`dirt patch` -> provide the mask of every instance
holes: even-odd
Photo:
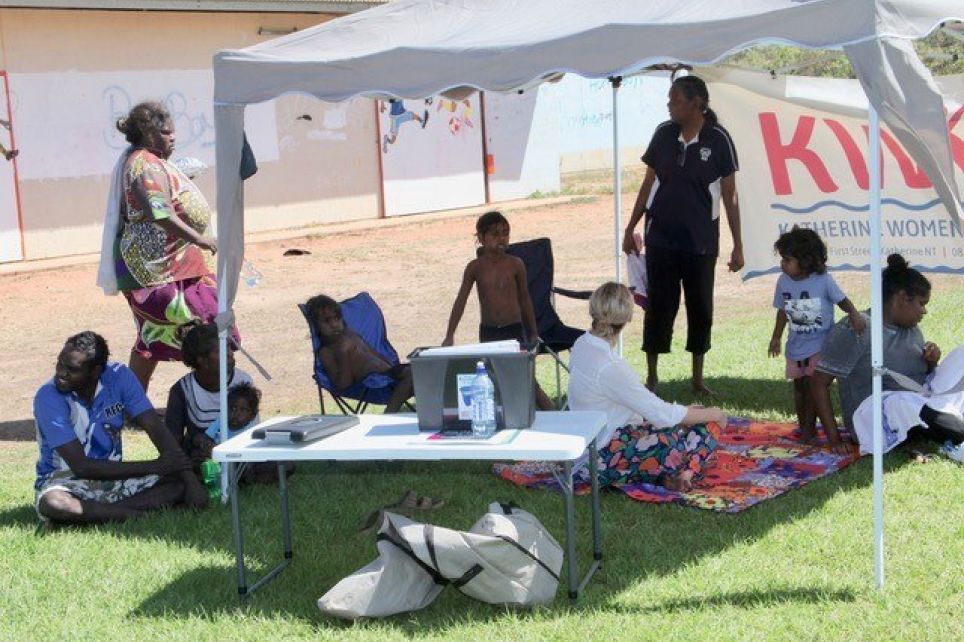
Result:
[[[264,413],[311,411],[317,407],[317,392],[311,377],[312,357],[306,323],[295,305],[322,291],[340,300],[366,289],[384,309],[391,341],[403,356],[418,346],[438,344],[444,336],[448,315],[466,263],[474,254],[474,215],[428,220],[412,217],[406,224],[250,244],[246,256],[264,276],[255,287],[241,286],[235,308],[245,346],[275,377],[272,383],[258,382],[264,391]],[[45,271],[0,276],[0,323],[8,346],[0,360],[0,398],[5,399],[0,409],[0,440],[22,440],[32,433],[32,399],[38,387],[51,375],[56,356],[66,336],[90,328],[106,336],[115,359],[126,362],[135,327],[123,297],[106,297],[95,284],[96,266],[91,264]],[[545,206],[534,200],[532,207],[509,213],[514,241],[544,236],[552,238],[556,267],[556,285],[589,290],[613,275],[615,258],[613,244],[614,227],[611,196],[600,196],[569,204]],[[724,259],[717,267],[716,302],[719,322],[738,317],[747,305],[769,307],[773,277],[755,279],[745,283],[726,271]],[[157,406],[165,406],[168,387],[187,371],[180,363],[162,363],[158,368],[148,394]],[[586,302],[559,299],[559,314],[570,326],[587,326]],[[474,303],[468,306],[457,335],[457,341],[475,341],[479,311]],[[841,287],[858,299],[866,297],[866,275],[840,276]],[[641,323],[636,319],[626,338],[631,346],[641,338]],[[301,256],[282,256],[286,249],[295,247],[312,252]],[[730,245],[728,231],[722,232],[723,256],[728,256]],[[625,194],[623,203],[627,217],[634,194]],[[254,368],[239,356],[239,365],[254,374]]]

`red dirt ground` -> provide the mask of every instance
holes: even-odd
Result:
[[[372,221],[349,231],[332,231],[299,238],[248,244],[247,257],[264,276],[254,288],[241,285],[235,308],[245,347],[270,371],[275,381],[264,383],[241,355],[238,365],[252,373],[264,393],[263,414],[306,412],[317,408],[317,393],[311,377],[312,358],[307,327],[295,305],[322,291],[339,299],[367,289],[384,310],[392,343],[402,356],[419,346],[438,344],[444,336],[448,315],[466,263],[474,254],[474,220],[478,213],[438,217],[413,216],[387,222]],[[31,401],[38,387],[51,376],[55,359],[65,337],[90,328],[106,336],[114,358],[126,362],[134,336],[133,320],[122,296],[106,297],[95,284],[96,264],[88,264],[42,271],[0,275],[0,319],[5,347],[0,362],[0,399],[0,440],[33,440]],[[514,241],[548,235],[553,241],[558,286],[589,290],[612,276],[614,268],[612,198],[607,196],[551,205],[528,200],[521,209],[507,211]],[[744,283],[727,271],[722,257],[717,269],[717,321],[732,319],[750,301],[769,307],[773,278],[759,278]],[[181,363],[161,363],[157,369],[148,394],[157,406],[164,406],[169,386],[187,371]],[[559,313],[569,325],[586,327],[588,316],[585,302],[559,299]],[[474,342],[478,317],[477,305],[470,304],[458,330],[457,341]],[[849,274],[840,279],[842,287],[866,290],[866,276]],[[636,319],[626,335],[630,345],[638,343],[642,324]],[[310,255],[283,257],[283,252],[291,246],[311,251]],[[724,257],[728,256],[730,244],[728,231],[723,230]],[[626,217],[633,197],[625,195]]]

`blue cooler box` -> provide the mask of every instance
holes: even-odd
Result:
[[[426,348],[418,348],[407,356],[412,366],[418,423],[421,430],[471,432],[471,412],[470,387],[475,375],[477,361],[483,361],[495,388],[496,422],[497,430],[529,428],[534,421],[535,407],[534,381],[535,351],[504,352],[481,354],[436,355],[421,355]]]

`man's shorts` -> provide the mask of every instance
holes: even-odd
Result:
[[[108,504],[118,502],[143,492],[153,487],[161,478],[155,474],[140,477],[112,480],[93,480],[76,478],[70,471],[66,470],[52,473],[35,495],[35,509],[40,520],[45,522],[49,520],[39,512],[39,503],[43,495],[53,490],[60,490],[65,491],[81,500],[91,501]]]
[[[786,368],[785,373],[787,379],[796,379],[804,377],[812,376],[821,357],[821,353],[817,353],[805,359],[801,360],[794,360],[786,357]]]

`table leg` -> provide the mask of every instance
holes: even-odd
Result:
[[[239,495],[237,481],[237,476],[235,473],[235,465],[231,463],[225,463],[228,472],[229,492],[229,496],[231,504],[231,514],[236,550],[236,561],[238,573],[238,594],[243,597],[247,595],[247,589],[245,573],[243,535],[240,518]]]
[[[238,574],[238,593],[242,599],[247,597],[276,576],[291,563],[292,555],[292,542],[289,513],[287,488],[284,462],[278,464],[278,474],[280,506],[282,515],[282,533],[284,545],[284,559],[248,588],[246,581],[246,572],[244,560],[244,545],[240,516],[238,484],[239,472],[234,469],[234,464],[229,464],[229,475],[231,491],[232,517],[232,524],[234,529],[236,549]]]
[[[286,467],[285,462],[279,462],[277,471],[279,482],[279,489],[282,517],[282,523],[284,546],[284,559],[291,560],[293,556],[289,509],[288,500]]]
[[[564,504],[566,535],[566,558],[568,582],[568,598],[575,600],[578,596],[578,584],[575,539],[574,500],[574,487],[572,475],[572,461],[565,461],[563,467],[562,483],[564,496]]]
[[[599,493],[598,466],[597,451],[594,440],[588,447],[591,493],[592,522],[593,536],[593,558],[601,567],[602,553],[601,511]]]

